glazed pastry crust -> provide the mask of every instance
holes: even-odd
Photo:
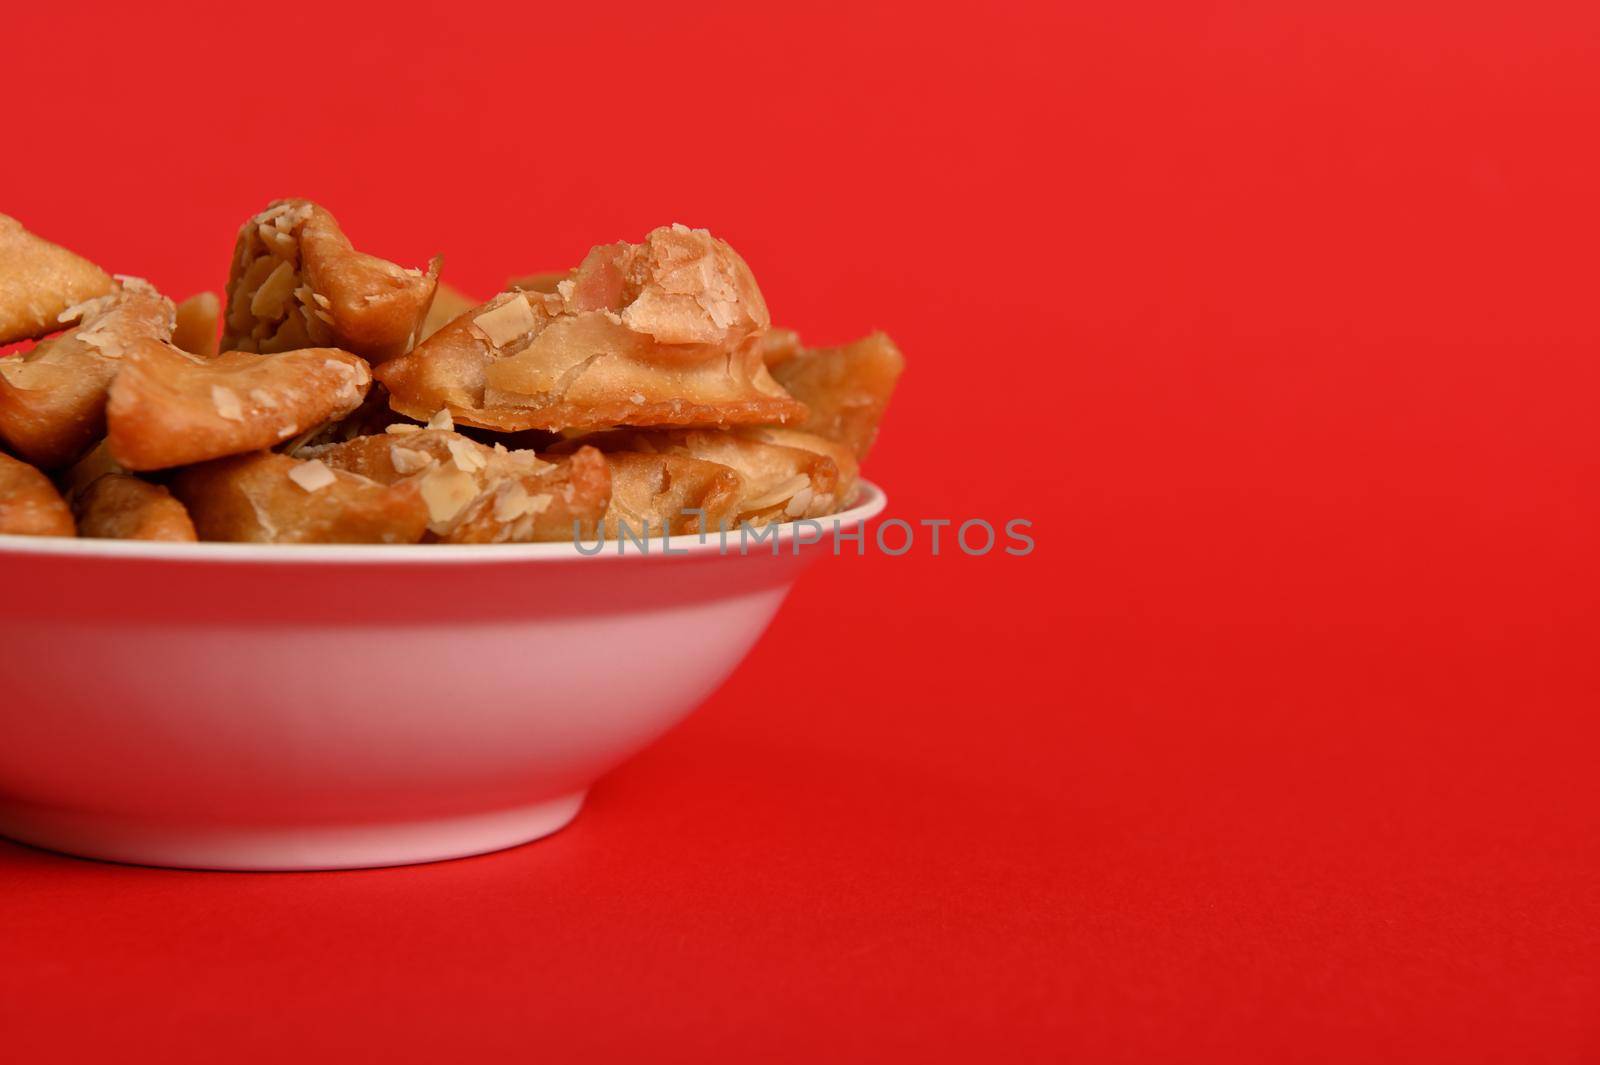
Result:
[[[468,295],[441,279],[437,284],[433,299],[420,332],[419,339],[426,339],[462,315],[480,305],[480,301]]]
[[[428,512],[414,479],[387,485],[313,461],[301,461],[282,454],[260,452],[216,460],[187,468],[173,476],[172,491],[188,510],[200,539],[213,541],[289,543],[417,543],[428,526]]]
[[[765,354],[772,374],[810,413],[792,426],[847,445],[859,460],[864,460],[875,439],[880,421],[904,367],[904,358],[897,346],[881,331],[837,348],[801,349],[798,344],[770,344]]]
[[[460,317],[406,355],[379,368],[378,377],[389,389],[394,410],[423,419],[442,407],[461,423],[500,431],[593,429],[611,426],[778,424],[799,420],[806,412],[768,374],[758,342],[771,320],[752,274],[732,248],[703,231],[674,226],[654,230],[642,244],[613,244],[594,248],[574,273],[549,292],[513,289]]]
[[[197,540],[195,528],[182,504],[165,488],[127,474],[111,473],[96,479],[75,498],[72,508],[77,520],[77,532],[80,537],[185,542]]]
[[[841,487],[841,470],[826,446],[804,447],[762,438],[757,430],[718,431],[714,430],[620,430],[582,438],[578,442],[597,446],[615,461],[627,454],[675,456],[717,464],[737,474],[733,503],[726,513],[730,526],[748,523],[754,525],[824,516],[842,508],[837,502],[845,488],[853,492],[855,463],[851,459],[849,484]],[[658,508],[646,507],[646,515],[662,517]],[[797,434],[804,441],[814,441],[818,438]]]
[[[623,525],[634,537],[710,533],[735,526],[743,485],[742,477],[729,467],[682,454],[629,451],[607,455],[612,481],[611,501],[604,520],[605,536],[614,540],[623,536]]]
[[[592,536],[606,512],[612,486],[608,464],[594,448],[580,448],[570,455],[543,458],[532,452],[485,446],[451,430],[417,429],[407,432],[393,432],[300,451],[300,457],[316,457],[331,466],[389,485],[409,478],[417,481],[430,513],[428,540],[449,543],[489,543],[555,541]]]
[[[104,433],[108,389],[127,353],[142,342],[164,340],[172,335],[175,314],[172,303],[145,283],[132,278],[122,280],[112,293],[71,309],[81,324],[58,336],[48,338],[21,355],[0,359],[0,437],[18,454],[40,467],[52,469],[75,462]]]
[[[47,477],[38,469],[0,452],[0,534],[51,536],[75,536],[75,529],[70,509]]]
[[[786,448],[810,452],[830,459],[836,468],[838,476],[831,503],[833,509],[821,512],[825,514],[849,508],[855,501],[859,477],[859,463],[853,451],[845,444],[806,431],[781,427],[767,426],[735,430],[743,437]]]
[[[273,446],[358,408],[372,381],[365,361],[344,351],[326,348],[300,350],[267,355],[231,351],[210,360],[190,356],[169,345],[146,341],[130,349],[111,388],[107,412],[107,436],[112,455],[125,469],[141,471],[174,467]]]
[[[330,212],[309,200],[277,200],[241,226],[231,262],[222,349],[269,353],[316,347],[341,347],[375,364],[408,352],[420,335],[434,295],[441,259],[433,258],[426,271],[408,268],[355,250]]]
[[[43,336],[60,328],[63,321],[71,321],[73,316],[64,316],[68,309],[89,300],[110,294],[116,286],[111,276],[96,265],[29,232],[18,220],[0,213],[0,287],[0,346],[20,340]]]
[[[209,357],[219,353],[219,338],[218,329],[221,313],[221,305],[217,294],[208,291],[196,294],[176,305],[176,323],[172,337],[173,345],[183,351]]]

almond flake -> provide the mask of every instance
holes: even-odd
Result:
[[[422,431],[422,427],[408,423],[395,423],[387,426],[384,431],[388,434],[396,435],[414,433]]]
[[[477,480],[471,475],[461,471],[441,467],[423,476],[419,485],[420,493],[429,513],[430,525],[434,532],[442,531],[441,527],[446,527],[478,494]]]
[[[250,313],[259,319],[276,321],[284,316],[286,303],[296,286],[296,277],[292,266],[286,261],[281,261],[267,277],[251,299]]]
[[[439,411],[429,419],[426,428],[453,432],[454,424],[450,411],[446,408]]]
[[[471,322],[482,331],[494,346],[501,347],[533,330],[535,322],[531,307],[525,295],[520,293],[501,305],[476,316]]]
[[[529,495],[521,484],[513,481],[508,483],[498,494],[494,503],[493,516],[496,521],[504,523],[513,521],[528,514],[531,501]]]
[[[320,460],[313,459],[300,463],[288,472],[288,477],[308,493],[313,493],[336,482],[336,475]]]
[[[417,449],[407,448],[397,443],[390,445],[390,458],[396,472],[404,476],[419,472],[435,464],[436,460],[431,454]]]
[[[254,217],[253,221],[259,223],[272,221],[279,217],[288,213],[294,208],[290,202],[284,202],[276,204],[265,209]]]
[[[446,440],[446,445],[451,454],[457,468],[464,472],[470,473],[483,468],[487,463],[485,459],[471,442],[463,439],[450,438]]]
[[[232,390],[220,385],[212,385],[210,391],[212,403],[219,416],[225,419],[236,421],[243,421],[243,411],[239,397]]]

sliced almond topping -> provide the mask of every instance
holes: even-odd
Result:
[[[397,443],[390,445],[391,461],[397,473],[408,476],[434,465],[436,461],[432,455],[424,451],[403,446]]]
[[[237,394],[230,389],[219,385],[212,385],[210,391],[212,402],[219,416],[229,420],[243,421],[243,411],[241,402]]]
[[[441,531],[478,495],[477,480],[469,473],[442,467],[423,476],[419,485],[420,493],[429,512],[430,526],[435,532]]]
[[[262,242],[275,257],[288,261],[297,248],[297,243],[292,235],[272,225],[263,223],[258,225],[257,232]]]
[[[454,427],[453,419],[448,409],[442,409],[429,419],[426,427],[430,429],[453,431]]]
[[[472,323],[484,333],[493,345],[501,347],[533,330],[535,322],[531,307],[525,295],[519,293],[516,297],[497,307],[476,316]]]
[[[384,428],[386,433],[396,435],[413,433],[421,431],[422,427],[409,423],[393,423]]]
[[[250,313],[257,318],[275,321],[283,317],[287,301],[294,291],[297,279],[293,266],[287,261],[281,261],[266,278],[251,300]]]
[[[458,469],[464,472],[470,473],[483,468],[487,464],[486,460],[472,444],[465,440],[452,438],[446,440],[446,444]]]
[[[332,470],[319,460],[313,459],[300,463],[288,472],[288,477],[309,494],[335,483],[337,479]]]
[[[497,494],[492,515],[497,522],[511,522],[529,513],[530,498],[524,487],[519,482],[511,481]]]
[[[288,213],[294,208],[290,202],[284,202],[276,204],[265,209],[256,215],[253,220],[258,223],[272,221],[279,217]]]

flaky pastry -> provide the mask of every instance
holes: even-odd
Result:
[[[729,425],[791,422],[806,413],[769,375],[758,342],[771,321],[753,275],[731,247],[706,232],[677,225],[653,230],[642,244],[620,243],[595,247],[571,276],[547,293],[514,288],[440,330],[409,354],[378,367],[377,376],[389,389],[394,410],[422,419],[443,408],[461,423],[504,431],[593,429],[617,425]]]
[[[219,353],[219,336],[218,329],[222,307],[216,293],[207,291],[199,293],[176,304],[176,323],[172,337],[173,345],[184,351],[209,357]]]
[[[38,469],[0,452],[0,534],[56,536],[75,536],[75,530],[70,509],[47,477]]]
[[[81,322],[74,329],[44,340],[20,355],[0,359],[0,436],[18,455],[46,469],[71,464],[104,433],[107,391],[126,354],[141,342],[159,342],[173,335],[174,309],[172,303],[141,280],[126,277],[117,282],[113,292],[63,312]]]
[[[414,478],[386,485],[347,471],[334,469],[317,460],[303,461],[269,451],[215,460],[181,470],[172,479],[171,488],[188,510],[200,539],[215,541],[294,543],[417,543],[428,526],[428,510]]]
[[[463,314],[479,306],[480,301],[467,295],[441,279],[437,284],[433,299],[420,332],[418,340],[426,339]]]
[[[441,260],[432,259],[426,271],[406,268],[354,249],[332,216],[325,208],[306,200],[278,200],[246,222],[239,232],[230,270],[222,349],[270,353],[332,345],[356,353],[374,364],[409,351],[422,330],[435,290]]]
[[[65,313],[68,309],[92,299],[110,294],[116,288],[112,277],[96,265],[27,231],[18,220],[0,213],[0,346],[20,340],[43,336],[60,328],[62,322],[74,319]]]
[[[182,504],[165,488],[128,474],[110,473],[96,479],[78,494],[71,504],[77,520],[77,532],[80,537],[189,542],[197,540],[195,528]]]
[[[808,416],[792,426],[848,445],[859,460],[864,459],[876,437],[879,424],[905,363],[897,346],[884,334],[879,332],[837,348],[803,349],[796,343],[769,344],[765,352],[773,376],[808,409]]]
[[[606,455],[611,473],[612,492],[604,523],[605,534],[614,540],[622,536],[624,527],[632,537],[657,536],[663,534],[714,534],[719,529],[735,527],[744,480],[732,468],[679,453],[630,451]]]
[[[112,455],[126,470],[157,470],[265,448],[356,410],[371,385],[370,372],[364,360],[339,349],[313,348],[266,355],[231,351],[209,360],[190,356],[167,344],[146,341],[132,347],[124,356],[107,404],[107,437]]]
[[[488,543],[566,540],[594,534],[610,500],[610,470],[604,458],[593,448],[579,448],[571,454],[546,459],[529,452],[482,445],[458,433],[440,429],[417,429],[407,432],[395,425],[390,432],[299,452],[300,457],[315,457],[333,468],[346,470],[385,484],[414,478],[429,509],[429,540],[448,543]]]
[[[596,445],[614,462],[627,453],[684,457],[725,467],[739,475],[733,504],[726,515],[730,527],[746,523],[754,525],[824,516],[841,509],[841,470],[824,442],[803,434],[793,434],[815,444],[804,447],[763,438],[758,430],[711,431],[705,430],[617,430],[579,439],[576,443]],[[850,479],[844,490],[854,491],[855,463],[849,458]]]

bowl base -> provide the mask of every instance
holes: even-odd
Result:
[[[427,863],[487,853],[520,845],[556,832],[574,820],[587,793],[581,792],[511,809],[427,820],[314,826],[195,826],[45,808],[0,800],[0,835],[33,846],[76,856],[129,864],[192,869],[239,871],[299,871],[353,869]]]

